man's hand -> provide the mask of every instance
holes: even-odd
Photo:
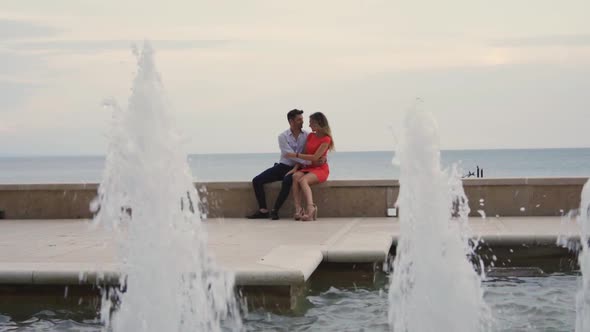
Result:
[[[326,156],[322,156],[321,158],[316,161],[312,162],[312,166],[320,166],[326,163],[327,159]]]

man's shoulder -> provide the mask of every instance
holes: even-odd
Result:
[[[286,129],[288,130],[285,130],[279,133],[278,137],[279,135],[279,137],[284,136],[288,136],[290,132],[290,129]]]
[[[304,137],[307,137],[310,133],[310,132],[303,130],[302,129],[302,133]]]

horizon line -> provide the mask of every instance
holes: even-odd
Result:
[[[489,151],[512,150],[565,150],[586,149],[590,149],[590,147],[549,147],[543,148],[535,147],[531,148],[519,147],[513,148],[455,148],[441,149],[442,152],[447,151]],[[105,157],[107,153],[101,154],[61,154],[0,154],[0,158],[20,158],[43,157]],[[266,154],[276,154],[280,152],[278,151],[266,152],[225,152],[187,153],[187,156],[198,155],[243,155]],[[390,150],[346,150],[344,151],[336,150],[335,153],[355,153],[378,152],[396,152],[392,149]]]

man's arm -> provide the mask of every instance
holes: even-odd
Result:
[[[315,161],[320,161],[322,158],[324,154],[328,149],[330,144],[326,143],[321,143],[320,145],[314,154],[307,154],[295,153],[291,152],[286,154],[287,159],[288,158],[292,158],[296,157],[304,160]]]
[[[327,162],[327,158],[326,156],[322,156],[321,158],[316,161],[312,161],[311,164],[314,166],[319,166]]]
[[[279,147],[281,151],[281,155],[285,155],[289,153],[296,153],[289,145],[285,136],[286,135],[279,134],[278,139]],[[292,157],[288,159],[290,159],[298,163],[305,165],[309,165],[310,161],[305,160],[298,158],[294,158]]]

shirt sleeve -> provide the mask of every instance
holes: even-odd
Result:
[[[293,153],[295,152],[289,145],[287,141],[286,135],[282,134],[281,133],[278,137],[278,142],[281,153],[281,155],[284,155],[288,153]]]

